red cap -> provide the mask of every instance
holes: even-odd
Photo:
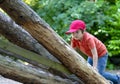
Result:
[[[80,29],[83,30],[87,29],[86,28],[86,25],[84,21],[80,20],[76,20],[72,21],[72,23],[70,25],[69,30],[65,33],[67,34],[72,33]]]

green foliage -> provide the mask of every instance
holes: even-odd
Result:
[[[87,27],[90,32],[90,28],[94,28],[95,30],[98,28],[94,27],[98,25],[103,25],[105,24],[104,21],[107,17],[108,18],[107,16],[103,15],[103,11],[105,11],[105,9],[103,10],[101,10],[101,6],[102,7],[107,9],[107,7],[105,7],[103,2],[96,3],[88,1],[70,0],[67,1],[63,0],[58,0],[60,1],[54,0],[55,1],[51,0],[35,0],[34,2],[34,0],[29,2],[31,7],[48,23],[49,23],[54,30],[61,36],[65,39],[67,39],[66,35],[64,33],[68,30],[70,22],[76,19],[80,19],[84,20],[87,24]]]
[[[70,22],[76,19],[81,19],[85,21],[87,25],[87,31],[93,34],[94,35],[103,42],[106,46],[109,52],[110,56],[119,55],[120,53],[120,41],[119,36],[120,38],[120,32],[119,28],[120,24],[120,1],[118,0],[112,0],[114,1],[108,0],[99,0],[96,2],[81,0],[24,0],[30,7],[40,15],[40,17],[44,19],[56,32],[68,42],[70,41],[70,35],[65,35],[65,32],[68,30]]]
[[[120,24],[120,18],[119,20],[120,16],[120,11],[117,11],[114,15],[113,13],[111,17],[113,17],[114,18],[110,25],[110,30],[108,32],[111,37],[111,40],[108,41],[108,45],[107,45],[109,52],[110,50],[110,55],[113,56],[111,55],[116,55],[120,54],[120,41],[119,36],[120,38],[120,32],[119,28]]]

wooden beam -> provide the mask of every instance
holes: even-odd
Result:
[[[54,69],[62,72],[69,75],[70,74],[71,74],[70,70],[69,72],[68,69],[66,69],[63,65],[56,62],[52,61],[51,60],[39,55],[35,53],[22,48],[9,42],[7,42],[0,40],[0,48],[2,48],[11,52],[18,55],[17,58],[20,58],[21,55],[23,58],[24,59],[25,58],[30,60],[34,62],[37,62],[39,64],[37,65],[42,64],[50,68],[53,68]]]
[[[12,59],[8,57],[3,57],[5,56],[0,55],[0,74],[5,77],[18,81],[25,84],[73,84],[73,81],[72,81],[68,79],[66,80],[60,77],[61,78],[58,78],[52,74],[48,72],[47,73],[44,69],[44,71],[41,69],[37,67],[37,68],[34,67],[30,65],[31,66],[27,65],[26,65],[21,62],[15,61]]]
[[[47,57],[48,58],[56,62],[57,62],[61,63],[53,56],[52,57],[52,53],[51,55],[39,42],[38,44],[38,41],[34,39],[31,35],[20,26],[15,23],[16,22],[12,20],[9,16],[2,12],[0,12],[0,34],[2,35],[8,40],[12,43],[17,45],[21,47],[34,52],[40,55],[41,56]]]

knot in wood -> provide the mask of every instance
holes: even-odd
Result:
[[[20,16],[20,18],[23,18],[23,16]]]

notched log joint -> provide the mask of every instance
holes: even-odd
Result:
[[[6,0],[0,0],[0,4],[1,4]]]

